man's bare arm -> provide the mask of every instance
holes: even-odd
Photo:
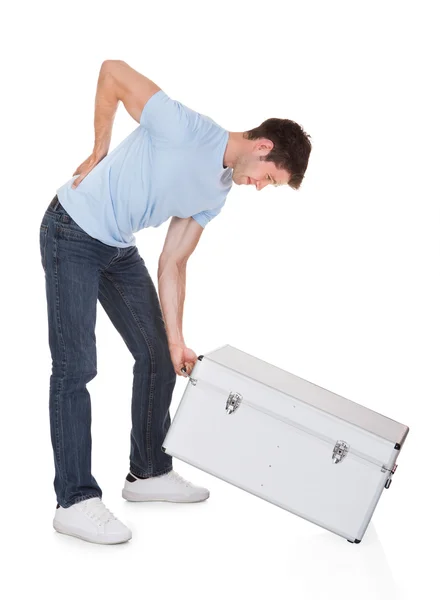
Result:
[[[119,102],[122,101],[128,113],[139,123],[141,114],[144,106],[154,93],[161,90],[154,82],[136,71],[123,61],[117,60],[107,60],[102,63],[98,78],[95,100],[94,126],[95,134],[94,148],[92,153],[77,169],[73,175],[79,175],[72,185],[74,189],[100,161],[107,155],[110,145],[113,125],[116,112]]]
[[[114,85],[108,66],[108,61],[105,61],[102,65],[99,73],[95,101],[94,124],[95,135],[94,150],[95,153],[105,156],[108,152],[110,145],[114,119],[119,101],[116,96]]]
[[[123,103],[128,113],[139,123],[141,114],[145,105],[154,93],[161,90],[155,83],[135,70],[122,60],[105,60],[102,65],[99,75],[95,103],[95,148],[109,150],[113,123],[119,100]]]
[[[189,258],[196,246],[204,229],[191,217],[185,219],[172,217],[161,255],[159,259],[158,274],[158,282],[160,302],[165,323],[169,344],[185,345],[182,329],[183,312],[186,284],[186,265]]]

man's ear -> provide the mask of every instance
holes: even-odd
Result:
[[[260,138],[257,142],[255,149],[258,155],[263,156],[265,156],[270,153],[274,145],[274,144],[271,140],[264,138]]]

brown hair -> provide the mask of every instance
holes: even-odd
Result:
[[[260,160],[273,162],[277,168],[287,171],[291,176],[287,184],[293,189],[299,189],[308,165],[309,156],[312,148],[309,135],[304,131],[300,125],[293,121],[288,119],[271,118],[266,120],[259,126],[243,133],[246,139],[254,140],[264,138],[271,140],[274,145],[268,155],[260,157]]]

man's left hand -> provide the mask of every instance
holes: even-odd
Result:
[[[196,353],[185,345],[183,344],[169,344],[169,348],[172,362],[177,375],[188,377],[191,373],[198,358]],[[186,373],[180,370],[185,366]]]

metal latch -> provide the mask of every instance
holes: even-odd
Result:
[[[225,410],[226,408],[227,413],[230,414],[236,411],[240,404],[242,400],[242,394],[238,393],[231,392],[227,400]]]
[[[334,446],[332,458],[334,463],[336,464],[340,462],[344,459],[348,452],[350,447],[346,442],[342,440],[338,440]]]

